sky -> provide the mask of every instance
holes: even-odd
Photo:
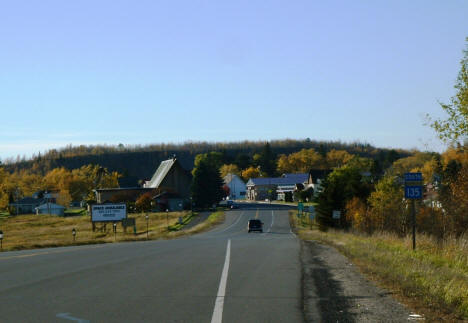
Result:
[[[445,117],[438,102],[447,102],[455,93],[454,86],[468,35],[468,2],[464,0],[440,1],[432,0],[354,1],[274,0],[199,1],[39,0],[5,0],[0,2],[0,160],[18,156],[27,156],[69,145],[179,143],[190,141],[217,141],[266,140],[289,138],[298,139],[356,141],[369,143],[378,147],[442,151],[444,147],[426,121],[425,116]]]

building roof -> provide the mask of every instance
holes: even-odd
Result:
[[[286,173],[288,174],[283,174],[283,176],[281,177],[287,178],[291,180],[290,182],[294,184],[300,183],[304,183],[308,181],[309,175],[308,173]]]
[[[24,197],[24,198],[13,203],[11,204],[14,205],[38,205],[44,202],[46,200],[42,199],[39,199],[31,197]]]
[[[176,162],[176,158],[172,158],[167,160],[161,162],[161,163],[149,182],[144,186],[147,188],[158,188],[161,183],[162,182],[169,171],[175,163]]]
[[[247,186],[260,185],[272,185],[285,186],[294,185],[299,183],[303,183],[307,182],[309,174],[305,173],[301,173],[295,174],[290,173],[288,174],[283,174],[281,177],[273,178],[262,177],[249,179]]]
[[[134,190],[143,190],[148,191],[151,189],[139,187],[122,187],[120,188],[103,188],[95,189],[94,191],[100,192],[105,191],[117,191]]]

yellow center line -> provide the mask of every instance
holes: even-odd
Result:
[[[255,219],[258,219],[259,213],[259,209],[257,208]]]
[[[17,258],[21,258],[32,257],[42,255],[52,254],[63,253],[72,251],[83,250],[99,248],[105,247],[102,245],[98,246],[89,247],[74,249],[55,251],[44,252],[29,254],[21,255],[5,257],[0,257],[0,260],[12,259]]]

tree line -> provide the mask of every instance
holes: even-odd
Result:
[[[33,194],[39,192],[39,196],[46,191],[53,191],[59,193],[57,203],[67,206],[73,201],[81,201],[86,200],[90,201],[95,199],[93,189],[107,187],[118,187],[118,181],[120,174],[116,172],[111,172],[99,165],[86,165],[79,168],[71,170],[61,167],[50,170],[45,175],[41,175],[30,170],[22,170],[11,173],[7,172],[3,167],[0,167],[0,209],[7,209],[9,204],[22,198]]]
[[[313,149],[322,155],[334,150],[341,150],[353,154],[374,159],[384,164],[394,156],[404,157],[410,155],[410,151],[402,150],[380,149],[365,143],[344,143],[337,141],[316,141],[308,139],[300,140],[285,139],[268,141],[271,156],[261,155],[265,148],[265,141],[250,141],[219,143],[191,142],[181,144],[163,144],[143,146],[126,146],[122,145],[112,146],[101,145],[97,146],[69,146],[59,149],[53,149],[43,154],[39,154],[30,159],[21,158],[3,161],[4,169],[10,173],[26,170],[43,176],[52,169],[63,167],[69,170],[78,168],[90,164],[96,164],[121,174],[119,181],[121,187],[136,186],[140,180],[149,180],[161,162],[176,155],[178,160],[185,169],[189,170],[193,169],[196,155],[217,151],[222,153],[223,164],[235,164],[241,171],[251,167],[259,169],[264,174],[273,175],[277,165],[271,160],[276,160],[276,156],[287,155],[305,149]],[[245,178],[249,177],[247,171]]]

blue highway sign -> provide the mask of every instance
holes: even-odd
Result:
[[[405,198],[412,199],[421,199],[422,197],[422,186],[405,186]]]
[[[421,181],[421,183],[423,179],[422,177],[422,173],[418,172],[419,173],[406,173],[404,174],[404,178],[405,182],[416,182]]]

